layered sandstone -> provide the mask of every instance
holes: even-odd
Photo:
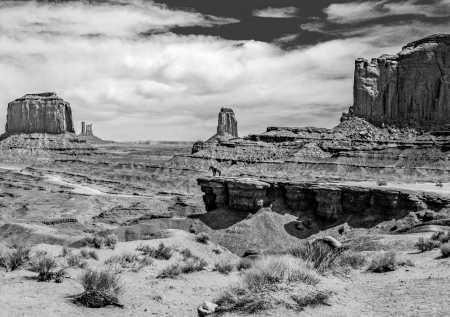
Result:
[[[238,137],[238,134],[237,121],[233,110],[229,108],[221,108],[220,113],[219,111],[218,119],[217,134],[220,136],[227,135],[227,134],[233,137]]]
[[[361,117],[377,125],[387,125],[403,127],[410,127],[423,130],[450,130],[450,33],[431,36],[408,44],[402,48],[401,52],[395,55],[383,55],[370,61],[363,59],[357,59],[355,63],[354,82],[354,104],[350,111],[354,115]]]
[[[74,133],[71,108],[69,103],[60,98],[54,93],[40,93],[38,94],[27,94],[13,101],[8,104],[6,130],[7,135],[24,133],[28,134],[35,133],[62,134],[67,132]]]

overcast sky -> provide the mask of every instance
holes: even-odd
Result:
[[[107,1],[0,1],[0,125],[4,128],[7,103],[27,93],[53,91],[71,104],[77,132],[82,119],[94,123],[94,133],[102,138],[118,140],[189,140],[206,139],[215,132],[220,106],[230,106],[235,110],[241,135],[263,131],[268,126],[312,126],[330,127],[336,125],[342,111],[352,104],[352,92],[354,60],[358,57],[374,57],[386,53],[397,53],[405,43],[435,33],[450,33],[450,0],[383,0],[377,1],[283,0],[113,0]]]

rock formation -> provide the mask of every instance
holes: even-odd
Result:
[[[71,108],[69,103],[60,98],[54,93],[39,93],[37,94],[27,94],[13,101],[8,104],[6,130],[7,135],[23,133],[37,133],[60,134],[68,132],[74,133]]]
[[[222,136],[227,134],[232,136],[233,137],[238,137],[237,121],[235,117],[234,112],[232,109],[228,108],[221,108],[218,117],[217,135]]]
[[[93,136],[93,124],[88,124],[84,121],[82,121],[81,124],[81,136]]]
[[[425,130],[450,130],[450,34],[438,34],[408,44],[402,48],[401,52],[395,55],[383,55],[370,61],[363,59],[357,59],[355,63],[354,84],[354,103],[350,110],[351,114],[365,119],[377,125],[388,125],[402,127],[410,127]]]

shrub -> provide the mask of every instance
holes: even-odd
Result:
[[[388,182],[387,184],[387,181],[383,180],[377,180],[377,185],[380,186],[387,186]]]
[[[69,255],[66,259],[68,266],[73,267],[79,267],[81,263],[81,259],[79,255]]]
[[[31,271],[37,272],[38,274],[38,281],[48,281],[52,279],[54,275],[53,269],[55,269],[57,265],[56,266],[56,262],[54,258],[46,255],[41,255],[34,258],[31,262]]]
[[[61,254],[62,257],[66,257],[72,254],[72,253],[71,249],[66,246],[65,245],[62,249]]]
[[[85,258],[86,259],[90,258],[89,251],[86,249],[81,249],[80,252],[81,257]]]
[[[131,269],[136,272],[143,268],[143,267],[151,265],[154,261],[148,256],[139,256],[135,254],[125,254],[121,255],[112,256],[103,262],[111,268],[115,265],[117,265],[121,268],[117,270],[117,271],[121,271],[120,269]]]
[[[170,265],[165,268],[158,274],[157,278],[174,278],[182,274],[186,274],[204,270],[208,264],[206,261],[196,256],[191,256],[193,257],[187,258],[180,263],[175,263]]]
[[[441,244],[446,243],[450,241],[450,232],[437,232],[432,235],[431,240],[435,241],[439,241]]]
[[[81,284],[84,289],[84,292],[74,297],[74,301],[82,304],[88,307],[97,308],[109,305],[115,305],[120,307],[124,307],[118,301],[118,296],[121,290],[118,276],[109,272],[103,271],[96,271],[88,270],[81,275],[80,280]]]
[[[235,265],[229,261],[221,261],[217,263],[216,262],[214,269],[214,270],[219,272],[223,274],[228,274],[234,270]]]
[[[443,258],[444,257],[450,257],[450,243],[448,242],[443,244],[442,244],[440,248],[440,250]]]
[[[258,292],[268,289],[276,288],[280,284],[286,284],[294,282],[302,282],[311,285],[315,285],[319,282],[319,278],[316,272],[311,269],[305,262],[288,255],[276,257],[272,256],[256,261],[253,267],[244,273],[243,279],[248,288],[253,291]]]
[[[350,267],[354,269],[358,269],[362,267],[366,264],[367,260],[365,256],[359,252],[347,251],[341,254],[337,259],[337,264],[342,267]]]
[[[318,272],[323,273],[330,269],[332,269],[340,255],[342,254],[343,250],[339,249],[335,249],[331,247],[325,243],[318,241],[316,242],[307,242],[295,248],[290,249],[289,253],[294,256],[302,259],[307,262],[312,264],[312,265]]]
[[[195,240],[200,243],[207,244],[210,239],[209,235],[205,233],[200,233],[195,236]]]
[[[251,268],[253,264],[253,260],[246,258],[241,258],[236,267],[238,271],[246,270]]]
[[[318,291],[314,292],[300,295],[292,295],[291,297],[297,305],[297,309],[299,310],[303,310],[303,308],[307,306],[328,305],[327,301],[329,298],[331,294],[330,292],[322,291]]]
[[[95,260],[98,260],[99,259],[98,255],[95,250],[90,250],[88,253],[89,257]]]
[[[432,250],[439,247],[440,243],[438,240],[429,239],[425,239],[422,237],[421,236],[417,242],[416,242],[415,246],[419,251],[424,252]]]
[[[236,311],[248,314],[253,314],[272,308],[272,304],[270,299],[265,296],[261,296],[261,294],[256,294],[245,288],[235,287],[225,291],[215,302],[218,306],[216,311],[219,313],[227,312]]]
[[[30,249],[22,246],[17,246],[13,251],[5,252],[6,253],[0,255],[0,267],[4,267],[7,271],[13,271],[22,267],[25,263],[29,261],[30,257]]]
[[[193,257],[193,255],[190,249],[186,248],[182,250],[181,249],[180,253],[183,257],[184,259],[188,258]]]
[[[182,273],[181,265],[178,263],[174,263],[176,264],[172,264],[163,269],[157,276],[157,278],[174,278],[178,276]]]
[[[105,238],[101,236],[94,236],[91,240],[91,244],[92,244],[94,248],[101,249],[105,244]]]
[[[141,252],[145,255],[152,257],[156,259],[165,260],[169,260],[172,256],[173,252],[173,248],[167,247],[162,243],[160,243],[158,247],[159,248],[153,248],[147,245],[142,245],[137,247],[136,250]]]
[[[114,234],[110,234],[106,236],[104,240],[105,247],[112,249],[115,249],[116,243],[117,245],[118,240],[117,236]]]
[[[65,270],[63,269],[57,271],[53,274],[53,278],[55,282],[56,283],[62,283],[64,278],[66,274]]]
[[[395,271],[399,264],[396,254],[393,252],[385,252],[381,254],[380,254],[373,258],[369,266],[368,271],[379,273],[387,272],[391,271]]]

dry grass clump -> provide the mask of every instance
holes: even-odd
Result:
[[[205,233],[200,233],[195,236],[195,240],[200,243],[207,244],[210,239],[209,235]]]
[[[48,281],[54,278],[55,274],[54,270],[57,266],[57,264],[55,260],[55,258],[42,254],[44,255],[39,255],[32,259],[31,263],[30,264],[30,270],[38,273],[38,278],[37,276],[38,281]]]
[[[104,247],[105,243],[105,238],[101,236],[94,236],[90,241],[90,242],[94,248],[100,249]]]
[[[449,242],[442,244],[440,247],[440,249],[442,257],[447,258],[445,257],[450,257],[450,242]]]
[[[82,261],[82,259],[80,255],[75,254],[71,254],[66,257],[66,259],[67,265],[70,267],[78,267],[82,268],[86,267],[87,263],[84,261]]]
[[[241,258],[237,264],[236,267],[238,271],[241,271],[246,270],[251,268],[254,262],[252,259],[246,258]]]
[[[435,241],[439,241],[440,244],[442,244],[446,243],[450,241],[450,232],[444,232],[440,231],[442,232],[437,232],[432,235],[431,240]]]
[[[440,244],[440,241],[436,239],[425,239],[422,237],[420,237],[418,241],[415,243],[415,247],[421,252],[431,251],[432,250],[436,248],[439,248]]]
[[[318,291],[314,292],[300,295],[293,295],[291,296],[292,300],[296,303],[296,309],[300,311],[304,309],[304,308],[308,306],[329,305],[327,302],[330,296],[331,296],[331,292],[327,291]]]
[[[15,246],[13,250],[3,252],[0,256],[0,267],[4,267],[8,271],[12,271],[16,270],[20,268],[29,261],[30,257],[30,249],[26,247],[22,246]]]
[[[153,264],[153,260],[149,256],[143,255],[145,256],[129,253],[120,255],[116,255],[106,259],[104,263],[111,269],[118,272],[122,271],[122,269],[130,269],[136,272],[142,269],[143,267],[148,266]]]
[[[216,263],[214,267],[214,270],[218,272],[226,275],[230,273],[234,270],[235,266],[235,264],[230,261],[224,260],[221,261]]]
[[[86,259],[92,259],[97,260],[99,259],[98,255],[95,250],[81,249],[80,252],[81,257],[85,258]]]
[[[112,249],[115,249],[116,243],[117,245],[118,240],[117,236],[114,234],[110,234],[105,237],[104,242],[105,247]]]
[[[367,260],[366,256],[361,253],[352,251],[345,251],[340,254],[335,262],[336,262],[338,266],[343,267],[350,267],[354,269],[359,269],[363,267],[367,262]]]
[[[413,266],[414,264],[409,260],[402,260],[398,259],[395,252],[383,252],[373,258],[368,268],[368,271],[376,273],[382,273],[387,272],[394,271],[400,266]]]
[[[121,292],[121,288],[118,276],[109,272],[103,271],[97,271],[87,270],[80,277],[80,282],[84,289],[84,292],[73,297],[74,301],[88,307],[95,308],[104,307],[108,305],[113,305],[123,307],[118,300],[118,296]]]
[[[240,312],[248,314],[253,314],[269,309],[273,307],[272,300],[266,296],[252,292],[248,288],[234,287],[227,290],[214,302],[218,305],[217,311],[218,313],[229,312],[233,311]]]
[[[337,249],[331,247],[325,243],[318,241],[313,242],[308,242],[304,243],[297,247],[293,248],[288,251],[291,255],[302,259],[307,262],[312,264],[312,265],[318,272],[323,273],[335,267],[339,257],[342,255],[343,251],[342,249]]]
[[[156,259],[163,260],[168,260],[172,257],[174,250],[173,248],[165,246],[162,242],[161,242],[157,248],[150,247],[149,245],[141,245],[136,248],[137,251],[141,252],[145,255],[149,256]]]
[[[172,264],[163,269],[158,275],[157,278],[174,278],[182,274],[187,274],[195,272],[204,270],[208,264],[205,260],[193,255],[190,257],[186,258],[181,262]]]

